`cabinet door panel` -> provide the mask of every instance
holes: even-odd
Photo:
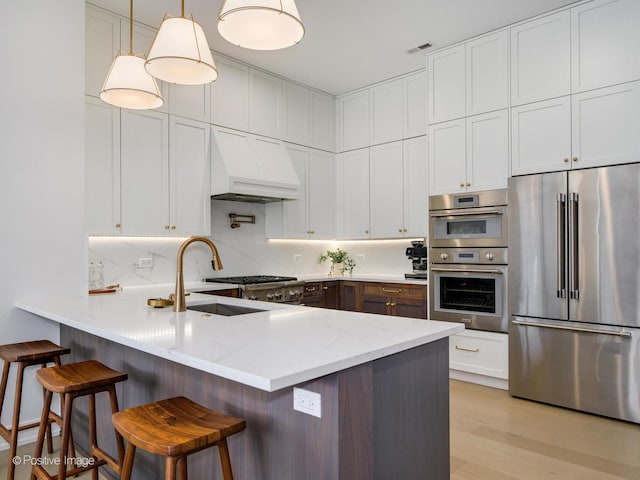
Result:
[[[423,319],[427,319],[427,314],[426,301],[406,299],[397,299],[395,298],[391,300],[395,303],[393,310],[393,315],[404,317]]]
[[[210,235],[210,160],[209,153],[210,125],[206,123],[172,116],[170,127],[170,215],[171,233],[178,235]]]
[[[164,235],[170,232],[169,210],[168,115],[159,112],[121,109],[121,138],[122,224],[122,233],[137,235]]]
[[[499,111],[467,118],[466,130],[467,148],[467,177],[468,191],[485,190],[501,188],[507,188],[507,181],[509,174],[509,117],[507,109]]]
[[[516,175],[563,170],[568,169],[571,155],[571,110],[569,96],[512,108],[512,157],[511,174]]]
[[[307,238],[308,234],[307,218],[308,214],[307,193],[307,187],[308,175],[307,171],[308,159],[308,151],[306,148],[293,145],[287,145],[288,152],[295,170],[300,180],[300,199],[287,201],[282,202],[283,218],[283,236],[286,238]]]
[[[86,202],[86,211],[87,233],[97,235],[111,235],[120,233],[121,215],[120,186],[120,109],[107,104],[101,100],[87,95],[86,100],[85,154]]]
[[[86,64],[85,73],[85,93],[93,96],[98,97],[114,58],[120,49],[120,18],[99,9],[87,5],[86,14],[86,24],[85,28],[86,44],[85,60]]]
[[[429,126],[428,132],[429,160],[429,194],[433,195],[466,191],[466,158],[465,135],[465,119],[461,119]]]
[[[333,97],[312,91],[310,93],[310,125],[311,147],[332,152],[335,150],[334,145],[334,137],[335,101]]]
[[[426,134],[427,124],[427,99],[426,76],[426,71],[422,71],[404,78],[404,104],[403,137],[404,139],[420,136]]]
[[[282,80],[274,76],[257,71],[251,70],[250,72],[249,117],[249,128],[251,132],[269,137],[280,138],[281,134],[281,112],[280,108],[282,101]]]
[[[370,139],[369,134],[369,90],[359,92],[342,97],[339,101],[339,113],[340,117],[339,121],[340,135],[340,151],[347,151],[369,146]]]
[[[218,77],[211,87],[211,118],[213,124],[228,127],[245,131],[249,131],[249,69],[245,66],[223,57],[216,56],[215,61],[219,73]]]
[[[566,10],[525,23],[511,28],[511,100],[512,106],[570,94],[571,79],[570,12]]]
[[[333,238],[335,229],[334,224],[335,200],[335,179],[334,156],[327,152],[316,150],[310,150],[309,155],[308,200],[308,225],[311,232],[312,238],[326,239]]]
[[[403,233],[403,184],[404,180],[403,169],[403,151],[402,142],[395,142],[370,148],[370,195],[371,237],[378,238],[401,237]]]
[[[460,45],[428,56],[427,65],[428,83],[427,87],[428,107],[428,123],[435,123],[449,120],[465,116],[465,45]]]
[[[388,315],[389,313],[389,307],[386,303],[390,303],[386,297],[370,296],[364,295],[362,303],[362,312],[375,314]]]
[[[571,9],[572,60],[572,87],[574,92],[578,92],[639,79],[640,75],[640,10],[640,3],[636,0],[597,0]]]
[[[336,176],[338,202],[337,215],[338,238],[369,238],[369,149],[367,148],[341,154],[338,158]]]
[[[426,135],[412,139],[403,141],[404,155],[404,223],[404,237],[426,237],[428,233],[428,219],[426,213],[428,209],[428,168]]]
[[[506,108],[509,106],[509,86],[508,81],[509,77],[508,62],[508,30],[503,31],[476,39],[466,44],[466,115],[473,115]]]
[[[385,83],[371,88],[370,92],[371,112],[371,145],[377,145],[383,143],[400,140],[402,139],[403,131],[403,79]]]
[[[283,82],[284,119],[283,123],[284,129],[284,137],[286,141],[303,145],[309,145],[310,135],[310,117],[309,113],[310,107],[310,101],[309,90],[298,85],[288,82]]]
[[[184,117],[203,122],[210,123],[211,119],[210,111],[211,105],[210,93],[211,83],[201,85],[185,85],[171,84],[169,87],[169,113],[173,115]]]
[[[573,166],[582,168],[639,161],[640,157],[640,92],[640,81],[591,91],[572,96],[572,154],[575,161]]]

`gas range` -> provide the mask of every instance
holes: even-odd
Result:
[[[205,279],[205,282],[238,284],[241,294],[241,298],[279,303],[299,304],[302,302],[304,281],[298,281],[296,277],[264,275],[257,275],[253,276],[217,277]]]

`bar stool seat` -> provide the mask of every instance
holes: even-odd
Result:
[[[61,393],[64,401],[64,408],[59,468],[57,476],[51,477],[41,465],[33,465],[31,479],[39,478],[49,480],[55,478],[61,480],[88,470],[93,470],[93,478],[97,479],[97,469],[103,465],[107,465],[115,472],[119,474],[124,454],[124,444],[121,436],[115,431],[118,460],[112,457],[97,445],[95,398],[96,393],[105,392],[109,393],[112,415],[118,411],[118,405],[115,384],[127,379],[127,374],[114,370],[95,360],[80,362],[40,369],[36,374],[36,377],[45,390],[45,404],[43,409],[34,457],[39,458],[42,452],[46,422],[50,412],[52,393]],[[69,468],[67,457],[70,434],[73,401],[80,396],[88,396],[89,408],[89,427],[90,455],[93,461],[87,462],[82,466]]]
[[[4,362],[2,378],[0,389],[0,416],[3,409],[10,367],[14,363],[18,364],[18,371],[16,377],[16,381],[13,416],[10,430],[0,423],[0,434],[9,444],[8,480],[13,480],[15,475],[15,466],[12,460],[17,452],[18,432],[40,426],[40,421],[19,426],[24,371],[26,367],[37,365],[44,367],[51,362],[60,366],[60,356],[70,353],[70,349],[55,344],[47,340],[37,340],[4,345],[0,345],[0,357]],[[48,450],[51,454],[53,450],[50,426],[52,422],[62,423],[60,417],[51,415],[47,420],[47,433]]]
[[[245,429],[247,423],[242,419],[231,417],[209,409],[185,397],[180,396],[126,409],[114,414],[112,418],[114,427],[128,442],[121,474],[121,480],[130,480],[136,448],[165,457],[166,468],[165,479],[176,479],[176,466],[180,466],[180,479],[187,480],[187,455],[214,446],[218,446],[224,479],[229,480],[233,478],[226,438]]]

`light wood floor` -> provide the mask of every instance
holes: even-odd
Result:
[[[459,381],[451,380],[451,400],[450,411],[451,433],[451,480],[511,480],[515,479],[534,480],[587,480],[640,479],[640,425],[605,418],[510,397],[505,391]]]

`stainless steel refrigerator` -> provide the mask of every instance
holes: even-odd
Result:
[[[510,178],[508,196],[509,230],[509,389],[511,395],[629,421],[640,423],[640,163]]]

